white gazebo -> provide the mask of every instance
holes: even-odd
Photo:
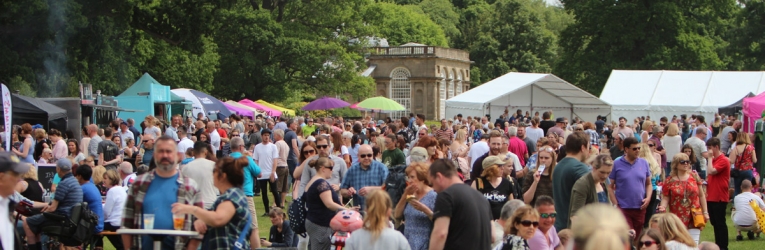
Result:
[[[651,116],[654,120],[664,116],[700,114],[706,116],[709,123],[720,107],[731,105],[750,93],[760,94],[765,90],[765,72],[704,71],[668,71],[658,70],[652,71],[630,70],[613,70],[601,94],[600,98],[612,105],[612,118],[625,117],[629,121],[639,116]]]
[[[533,113],[537,111],[541,113],[545,111],[552,110],[555,117],[567,117],[571,119],[579,117],[587,121],[594,121],[598,115],[608,116],[612,108],[608,103],[589,93],[551,74],[529,73],[517,73],[513,72],[492,80],[461,94],[446,100],[446,117],[450,118],[460,114],[464,116],[482,116],[489,114],[492,118],[499,117],[507,107],[512,114],[518,109]]]

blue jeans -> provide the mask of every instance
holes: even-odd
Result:
[[[755,183],[752,181],[753,177],[753,171],[751,170],[746,170],[744,171],[740,171],[738,178],[734,178],[734,187],[735,193],[734,191],[734,196],[740,194],[741,192],[741,183],[745,180],[749,180],[753,182],[751,183]]]

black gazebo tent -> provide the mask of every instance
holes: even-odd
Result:
[[[61,131],[66,131],[67,127],[67,112],[63,109],[46,102],[37,98],[29,97],[16,94],[12,94],[12,124],[19,125],[25,123],[29,123],[33,125],[38,124],[42,125],[46,130],[50,130],[50,128],[55,128]]]
[[[732,115],[736,115],[737,114],[742,110],[743,106],[743,100],[746,98],[755,96],[755,94],[751,93],[751,92],[745,96],[738,101],[734,103],[727,106],[718,108],[718,114]]]

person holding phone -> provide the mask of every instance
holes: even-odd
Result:
[[[552,186],[552,174],[555,167],[557,154],[553,148],[549,146],[544,146],[539,148],[537,155],[536,166],[534,167],[535,173],[525,176],[523,184],[523,199],[526,204],[534,204],[539,196],[545,195],[553,197]]]

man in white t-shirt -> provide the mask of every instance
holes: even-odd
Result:
[[[197,183],[197,188],[204,204],[205,209],[210,209],[215,201],[219,193],[218,189],[214,186],[213,179],[213,171],[215,167],[215,162],[206,159],[208,152],[206,143],[200,141],[193,144],[193,151],[195,159],[182,167],[181,171],[183,175],[192,179]]]
[[[214,155],[216,155],[218,150],[220,150],[221,142],[221,137],[216,128],[215,127],[215,123],[211,121],[207,123],[207,132],[210,136],[210,141]]]
[[[124,122],[123,121],[120,125],[120,127],[119,134],[121,139],[121,143],[120,148],[122,148],[126,147],[126,138],[135,139],[135,137],[134,135],[129,129],[128,123]]]
[[[470,148],[470,149],[468,153],[468,158],[470,162],[470,166],[473,166],[475,161],[490,150],[488,143],[489,138],[489,134],[487,133],[483,133],[480,141],[473,144]]]
[[[756,214],[749,202],[753,199],[758,204],[759,208],[765,212],[765,202],[759,197],[752,192],[752,184],[750,180],[743,180],[741,186],[741,193],[734,197],[734,207],[735,209],[732,213],[731,217],[735,227],[738,231],[737,240],[742,240],[741,231],[748,231],[747,235],[750,240],[754,239],[754,232],[759,234],[760,230]]]
[[[187,137],[186,126],[182,125],[177,128],[177,134],[178,138],[182,138],[181,139],[177,146],[178,150],[179,159],[184,159],[188,158],[185,155],[186,151],[191,148],[194,147],[194,142]]]
[[[260,187],[262,200],[266,211],[264,216],[267,216],[270,211],[271,203],[270,205],[267,193],[267,187],[269,186],[275,200],[275,204],[281,204],[281,198],[275,186],[277,178],[287,178],[287,176],[277,176],[274,168],[278,165],[279,151],[276,145],[271,142],[271,131],[267,129],[263,129],[261,132],[262,143],[255,146],[253,155],[253,159],[260,168],[261,170],[261,176],[258,180],[258,186]]]

